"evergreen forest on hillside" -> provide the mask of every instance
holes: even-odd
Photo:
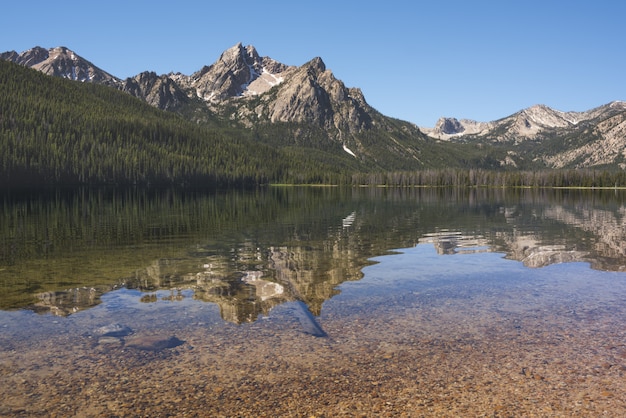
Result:
[[[208,127],[191,122],[176,114],[158,110],[127,94],[109,87],[54,78],[6,61],[0,61],[0,186],[71,185],[109,184],[120,185],[190,185],[206,187],[248,186],[276,182],[335,182],[341,173],[341,164],[323,164],[313,156],[293,150],[281,150],[255,140],[252,133],[241,129]]]
[[[251,129],[211,116],[211,123],[193,122],[189,115],[194,109],[184,109],[180,114],[159,110],[128,94],[107,86],[76,82],[54,77],[5,61],[0,61],[0,188],[72,185],[177,185],[209,188],[252,187],[273,183],[296,184],[334,184],[339,185],[549,187],[626,187],[626,174],[622,171],[519,169],[501,169],[498,161],[506,154],[506,149],[439,142],[423,136],[415,137],[409,134],[402,122],[387,118],[388,129],[364,131],[359,138],[373,156],[368,160],[355,158],[342,150],[342,145],[321,128],[296,123],[264,123]]]

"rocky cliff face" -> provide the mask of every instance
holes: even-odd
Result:
[[[176,82],[169,77],[164,75],[159,76],[153,72],[144,72],[132,78],[127,79],[120,84],[120,89],[136,97],[141,98],[151,105],[166,110],[177,110],[181,105],[189,102],[188,96],[179,86]]]
[[[235,97],[247,96],[261,94],[268,90],[274,85],[279,84],[283,79],[283,74],[289,67],[267,57],[261,57],[253,46],[244,47],[240,42],[233,47],[225,51],[214,64],[205,67],[188,77],[180,75],[174,77],[185,87],[193,91],[197,97],[214,104]]]
[[[349,89],[328,70],[321,58],[315,58],[299,68],[292,67],[285,71],[284,80],[273,89],[250,106],[243,106],[238,109],[239,117],[244,119],[251,123],[261,120],[272,122],[284,122],[311,123],[328,130],[336,130],[348,132],[360,131],[371,127],[372,121],[371,111],[359,89]]]
[[[433,138],[447,140],[457,137],[461,137],[465,135],[474,135],[487,132],[493,127],[493,123],[483,122],[479,122],[467,119],[459,120],[455,118],[445,117],[441,117],[433,128],[421,128],[422,131]]]

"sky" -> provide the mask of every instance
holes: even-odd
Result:
[[[109,73],[121,78],[131,77],[143,71],[192,73],[215,62],[223,51],[239,43],[253,45],[261,56],[268,56],[285,64],[300,66],[315,57],[321,57],[329,70],[348,87],[359,87],[369,104],[383,114],[431,128],[440,117],[489,121],[500,119],[532,105],[543,104],[562,111],[583,111],[617,100],[626,100],[626,2],[619,0],[568,1],[546,0],[539,1],[385,0],[360,1],[320,0],[313,2],[258,0],[219,1],[207,0],[150,1],[60,2],[22,0],[3,5],[0,29],[0,52],[13,50],[21,52],[36,46],[48,47],[65,46]]]

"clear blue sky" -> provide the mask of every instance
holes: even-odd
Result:
[[[149,69],[160,74],[175,71],[190,74],[215,61],[223,51],[239,42],[254,45],[260,54],[290,65],[301,65],[319,55],[331,71],[349,87],[361,88],[369,104],[384,114],[425,126],[433,126],[440,115],[488,121],[504,117],[533,104],[544,104],[562,111],[582,111],[616,100],[626,100],[626,2],[621,0],[565,1],[527,1],[407,0],[365,1],[319,0],[314,2],[241,0],[232,2],[203,0],[155,1],[56,2],[23,0],[8,2],[2,6],[2,23],[0,27],[0,52],[15,50],[20,52],[35,46],[47,47],[66,46],[108,72],[123,79]]]

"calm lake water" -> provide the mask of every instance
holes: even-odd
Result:
[[[269,188],[264,190],[217,193],[164,190],[84,190],[4,193],[0,199],[0,416],[565,416],[625,416],[626,405],[626,191],[580,191],[291,188]]]

